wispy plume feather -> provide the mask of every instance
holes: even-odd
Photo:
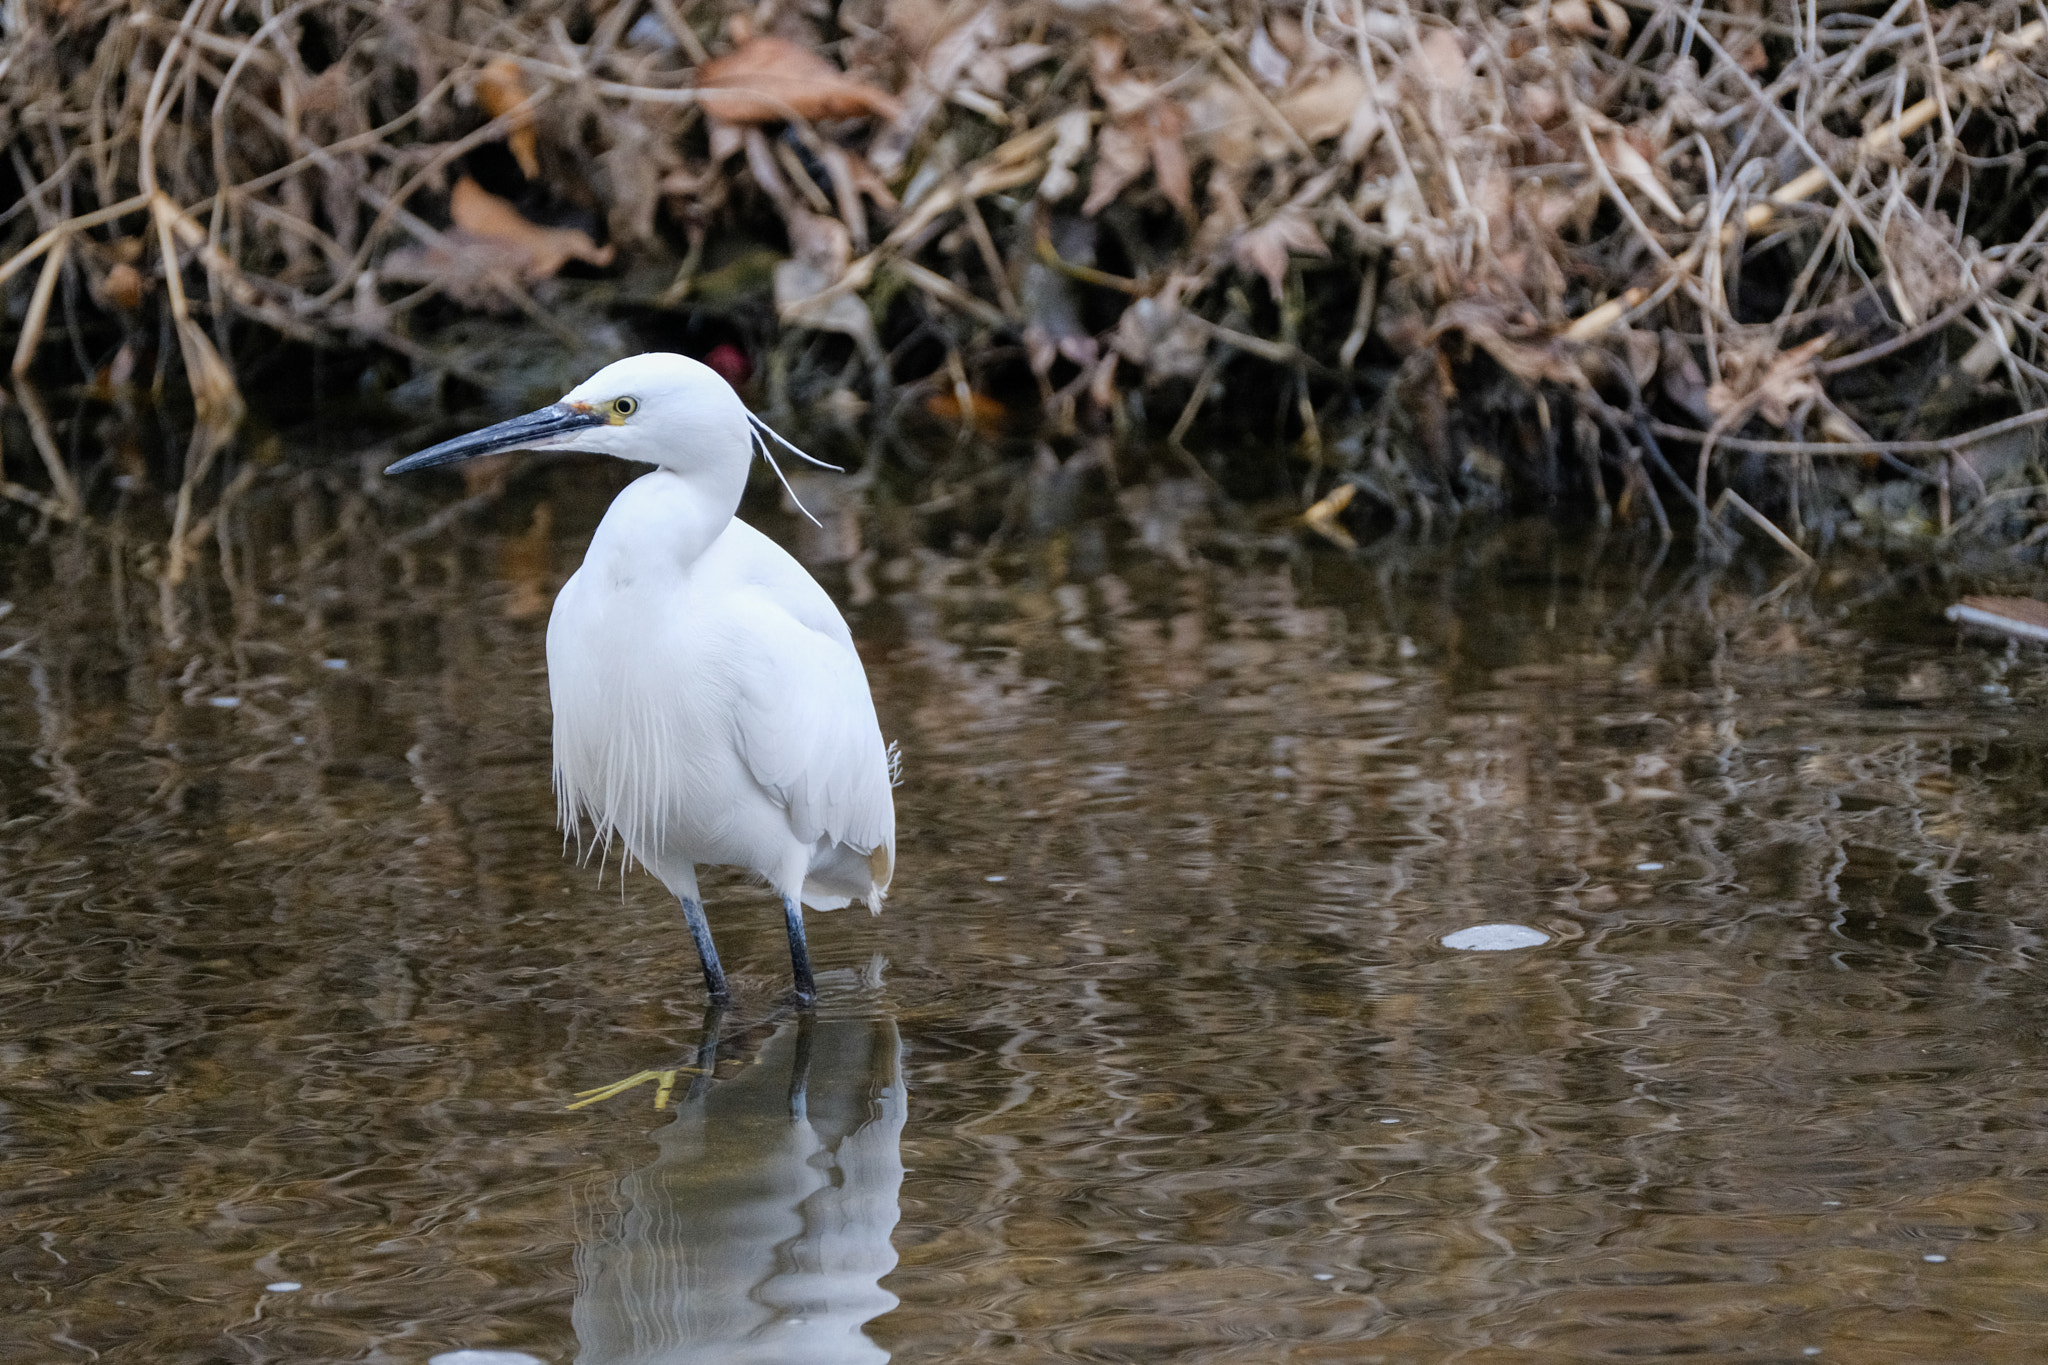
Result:
[[[756,414],[749,413],[748,418],[754,433],[756,448],[772,469],[791,501],[804,516],[814,524],[822,527],[822,523],[803,505],[774,456],[768,443],[771,439],[789,452],[815,466],[837,473],[845,473],[842,468],[810,456],[778,433]]]

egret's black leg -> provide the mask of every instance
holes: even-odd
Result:
[[[687,924],[699,955],[708,993],[714,1003],[724,1005],[730,1001],[730,992],[701,903],[691,898],[679,898]]]
[[[792,898],[785,898],[783,904],[795,986],[795,998],[800,1005],[807,1007],[816,1001],[816,989],[805,938],[800,903]]]

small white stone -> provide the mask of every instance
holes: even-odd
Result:
[[[1402,1121],[1398,1118],[1382,1118],[1379,1122],[1384,1125],[1397,1125]]]
[[[265,1287],[267,1291],[279,1293],[286,1293],[298,1291],[303,1287],[299,1281],[281,1280],[269,1283]]]
[[[211,697],[208,704],[216,708],[227,709],[237,708],[242,703],[239,697],[223,696]]]
[[[1006,875],[989,875],[985,877],[985,881],[991,883],[1004,883],[1007,879]]]
[[[1646,861],[1635,864],[1635,870],[1646,872],[1664,870],[1665,864],[1658,861]]]
[[[492,1349],[461,1349],[437,1354],[429,1358],[429,1365],[547,1365],[540,1358],[524,1352]]]
[[[1325,1272],[1320,1272],[1312,1275],[1312,1279],[1319,1282],[1328,1282],[1335,1278],[1333,1274]]]
[[[137,1077],[145,1077],[154,1074],[150,1070],[144,1069],[131,1070],[128,1074]]]
[[[1529,927],[1516,924],[1487,924],[1465,928],[1444,936],[1439,942],[1447,948],[1468,951],[1504,951],[1538,946],[1549,942],[1549,935]]]
[[[1948,1260],[1947,1256],[1939,1253],[1929,1253],[1922,1257],[1923,1261],[1934,1264],[1944,1263]]]

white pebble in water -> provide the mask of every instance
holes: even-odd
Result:
[[[279,1280],[265,1285],[266,1290],[271,1292],[284,1293],[299,1291],[302,1287],[301,1282],[286,1280]]]
[[[1538,946],[1549,942],[1549,935],[1530,927],[1516,924],[1487,924],[1465,928],[1446,935],[1439,941],[1447,948],[1468,951],[1504,951]]]
[[[1931,1253],[1923,1256],[1923,1261],[1930,1263],[1937,1264],[1946,1262],[1948,1258],[1944,1254]]]
[[[985,881],[991,883],[1004,883],[1008,878],[1004,875],[986,875]]]
[[[1334,1279],[1334,1275],[1326,1272],[1319,1272],[1312,1275],[1312,1279],[1319,1282],[1327,1282]]]
[[[1666,864],[1656,861],[1646,861],[1635,864],[1635,870],[1647,872],[1663,870]]]
[[[214,707],[224,709],[231,709],[239,707],[241,701],[238,697],[226,696],[209,697],[209,704]]]
[[[524,1352],[492,1349],[461,1349],[437,1354],[429,1358],[429,1365],[547,1365],[540,1358]]]

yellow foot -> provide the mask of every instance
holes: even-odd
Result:
[[[577,1098],[566,1106],[566,1110],[573,1111],[614,1097],[649,1081],[657,1083],[653,1107],[658,1111],[666,1107],[670,1098],[676,1077],[681,1074],[702,1074],[701,1068],[683,1067],[657,1070],[645,1070],[611,1084],[577,1093]]]

